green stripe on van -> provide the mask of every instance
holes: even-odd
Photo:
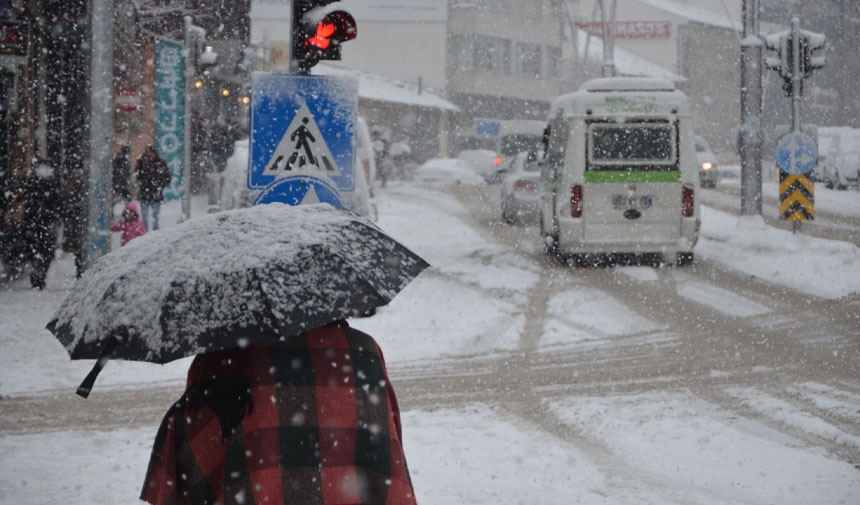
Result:
[[[681,171],[643,170],[637,171],[586,171],[584,175],[585,182],[590,183],[638,183],[645,182],[676,183],[681,182]]]

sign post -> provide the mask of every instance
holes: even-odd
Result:
[[[779,214],[782,219],[793,222],[793,232],[798,233],[802,221],[814,219],[814,186],[808,175],[812,170],[817,160],[817,150],[814,140],[806,134],[795,131],[783,137],[779,143],[777,150],[777,164],[780,171],[780,183]]]
[[[252,76],[251,96],[250,157],[247,184],[249,189],[262,190],[254,204],[278,202],[294,205],[321,202],[343,207],[341,192],[353,191],[355,186],[354,169],[354,125],[357,117],[358,83],[356,79],[328,76],[256,72]]]

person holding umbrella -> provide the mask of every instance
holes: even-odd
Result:
[[[159,428],[140,498],[152,504],[220,504],[415,505],[416,501],[403,449],[399,409],[380,348],[373,338],[347,325],[346,318],[367,316],[386,304],[429,264],[367,220],[349,211],[324,204],[295,206],[273,203],[201,217],[162,231],[159,236],[146,235],[103,257],[85,273],[47,326],[74,359],[98,359],[77,393],[85,397],[91,392],[96,376],[110,358],[164,362],[197,354],[189,370],[185,394],[169,408]],[[156,263],[160,273],[152,276]]]
[[[416,505],[416,501],[404,454],[398,403],[386,372],[382,352],[374,339],[340,321],[310,331],[282,343],[250,345],[246,348],[220,351],[197,356],[190,367],[186,393],[169,411],[159,429],[140,499],[152,504],[263,503],[290,505],[319,504]]]

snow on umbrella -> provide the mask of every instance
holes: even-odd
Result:
[[[163,363],[187,356],[260,342],[280,340],[340,319],[364,316],[385,305],[429,264],[367,220],[351,212],[324,204],[296,206],[268,204],[206,216],[177,226],[142,236],[98,260],[80,279],[47,326],[74,359],[98,359],[96,365],[77,393],[86,397],[105,361],[112,358]]]

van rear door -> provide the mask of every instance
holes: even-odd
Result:
[[[588,123],[587,153],[582,200],[584,224],[584,240],[589,241],[634,241],[646,244],[651,241],[663,242],[681,238],[681,176],[678,155],[678,123],[665,120],[627,120],[622,121],[614,120],[596,120]]]

